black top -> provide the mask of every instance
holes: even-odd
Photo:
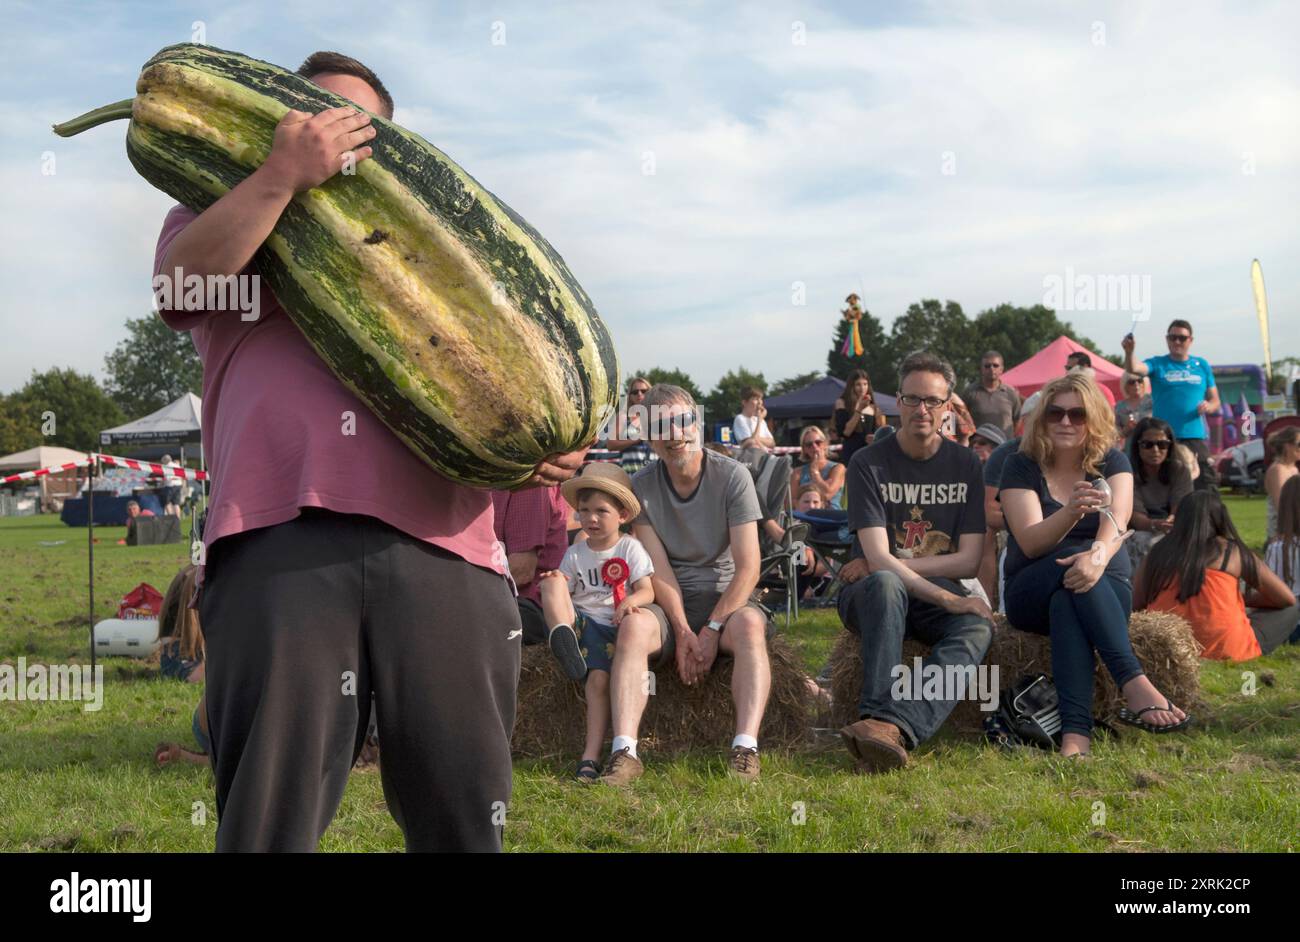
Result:
[[[1044,520],[1064,506],[1051,496],[1040,467],[1031,457],[1018,451],[1007,457],[1001,476],[1000,489],[1028,489],[1038,495]],[[1090,548],[1096,539],[1101,520],[1105,519],[1101,513],[1087,513],[1080,519],[1057,545],[1044,555],[1059,559]],[[1017,573],[1041,557],[1028,557],[1018,545],[1014,533],[1010,531],[1003,575],[1008,583]],[[1131,463],[1122,452],[1112,448],[1107,451],[1103,461],[1102,476],[1108,478],[1117,473],[1131,472]],[[1105,572],[1128,581],[1131,575],[1130,554],[1122,548],[1109,561]]]
[[[844,430],[854,413],[853,409],[845,408],[835,409],[833,419],[835,429],[842,441],[840,458],[847,467],[852,456],[859,450],[867,446],[866,435],[874,433],[879,424],[877,416],[881,415],[879,406],[875,406],[877,413],[865,421],[860,419],[855,433],[850,436],[846,435]]]
[[[890,535],[891,554],[898,559],[956,553],[960,534],[984,534],[985,526],[982,473],[978,457],[971,451],[943,438],[939,450],[927,460],[917,460],[905,455],[895,434],[856,453],[847,474],[849,524],[852,532],[867,527],[885,527]],[[854,540],[854,556],[862,555],[859,541]]]

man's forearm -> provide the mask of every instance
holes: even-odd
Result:
[[[651,578],[654,592],[654,600],[664,612],[670,626],[676,635],[691,629],[686,619],[680,588],[675,579],[665,579],[657,573]]]
[[[916,557],[898,560],[900,564],[908,568],[916,574],[925,578],[939,577],[957,580],[972,578],[977,575],[982,553],[982,538],[981,536],[980,553],[975,554],[959,552],[922,557]]]
[[[259,169],[214,203],[180,232],[169,246],[161,267],[162,274],[170,276],[178,266],[186,275],[234,275],[245,268],[271,232],[293,195],[292,191],[278,184]]]
[[[904,562],[890,555],[880,557],[868,558],[867,563],[872,572],[881,571],[891,571],[900,577],[909,596],[943,606],[948,597],[951,593],[936,585],[907,566]]]
[[[729,586],[723,593],[716,604],[710,616],[711,620],[724,621],[733,613],[748,603],[758,581],[757,566],[753,571],[743,573],[737,570]]]

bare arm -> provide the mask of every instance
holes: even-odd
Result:
[[[646,606],[655,600],[652,576],[646,576],[633,583],[633,591],[625,597],[624,604],[631,606]]]
[[[1249,587],[1250,589],[1245,598],[1246,607],[1272,609],[1281,609],[1296,604],[1296,598],[1289,586],[1256,555],[1256,564],[1257,584]]]
[[[933,577],[940,577],[958,580],[972,578],[977,575],[982,558],[984,543],[984,533],[962,533],[958,539],[958,547],[956,552],[930,556],[898,560],[898,562],[918,575],[928,578]]]
[[[1000,496],[1003,511],[1008,528],[1023,552],[1030,558],[1037,558],[1045,555],[1055,547],[1084,515],[1082,510],[1074,509],[1073,502],[1064,506],[1045,520],[1042,515],[1042,508],[1037,494],[1028,489],[1002,489]]]
[[[732,613],[746,605],[758,582],[760,566],[760,551],[755,522],[749,522],[729,528],[731,550],[736,570],[731,582],[718,600],[710,617],[713,620],[725,622]]]
[[[1005,525],[1003,512],[998,496],[998,488],[993,486],[985,485],[985,507],[986,525],[989,529],[998,530]]]
[[[1124,369],[1130,373],[1141,376],[1147,376],[1150,368],[1143,362],[1139,361],[1135,358],[1135,341],[1131,334],[1124,336],[1122,343],[1122,347],[1124,351]]]
[[[1221,402],[1219,394],[1218,387],[1214,386],[1209,388],[1206,395],[1207,408],[1205,410],[1207,414],[1217,414],[1221,408]]]
[[[953,612],[955,606],[978,613],[991,620],[991,614],[979,599],[963,598],[932,583],[892,556],[889,550],[889,538],[884,527],[869,527],[857,530],[857,536],[861,544],[870,572],[889,571],[899,576],[910,597],[928,601]]]
[[[521,587],[529,584],[536,578],[538,551],[526,551],[528,552],[509,553],[507,559],[509,571],[517,586]]]

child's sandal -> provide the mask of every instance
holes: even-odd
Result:
[[[596,761],[584,759],[578,763],[575,773],[575,778],[579,783],[590,784],[598,781],[602,768]]]

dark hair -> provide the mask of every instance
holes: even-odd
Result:
[[[1079,365],[1090,368],[1092,365],[1091,357],[1088,353],[1080,351],[1071,352],[1067,357],[1067,362],[1074,361],[1076,365]]]
[[[1182,499],[1176,508],[1173,528],[1167,536],[1152,546],[1146,558],[1148,599],[1152,598],[1176,580],[1178,587],[1177,600],[1182,603],[1197,595],[1203,587],[1205,570],[1222,555],[1227,560],[1235,547],[1242,557],[1242,578],[1250,587],[1257,587],[1259,582],[1256,556],[1242,540],[1219,494],[1213,491],[1194,491]],[[1218,539],[1226,540],[1227,548],[1220,550]]]
[[[1185,328],[1189,334],[1193,334],[1194,332],[1191,325],[1187,320],[1181,319],[1176,319],[1171,321],[1167,329],[1167,331],[1177,327]]]
[[[927,350],[912,352],[901,363],[899,373],[899,389],[901,394],[902,386],[907,376],[914,372],[930,372],[942,375],[948,387],[948,394],[951,395],[956,383],[955,374],[952,367],[948,362],[937,355]]]
[[[1170,484],[1170,469],[1173,463],[1173,451],[1176,441],[1171,425],[1161,419],[1151,416],[1140,420],[1135,427],[1129,439],[1130,462],[1132,466],[1136,483],[1141,484],[1147,480],[1144,462],[1141,457],[1140,441],[1145,432],[1154,429],[1163,433],[1169,442],[1169,446],[1165,452],[1165,460],[1161,463],[1158,475],[1161,484]]]
[[[994,357],[1004,362],[1005,364],[1005,359],[999,351],[995,350],[988,350],[982,354],[981,361],[989,359]]]
[[[342,74],[354,76],[366,82],[374,91],[384,105],[384,117],[391,119],[394,111],[394,103],[390,94],[382,82],[372,70],[354,58],[332,51],[317,51],[308,56],[297,70],[297,74],[308,79],[324,74]]]
[[[749,385],[742,387],[740,396],[742,403],[747,400],[756,397],[763,397],[763,391],[753,386],[747,386]]]
[[[1300,476],[1292,476],[1283,486],[1280,491],[1277,509],[1277,528],[1276,539],[1282,543],[1282,578],[1290,587],[1294,582],[1292,562],[1294,548],[1300,544]]]
[[[1267,440],[1267,444],[1271,458],[1275,460],[1280,460],[1285,446],[1300,444],[1300,426],[1287,426],[1269,436]]]

